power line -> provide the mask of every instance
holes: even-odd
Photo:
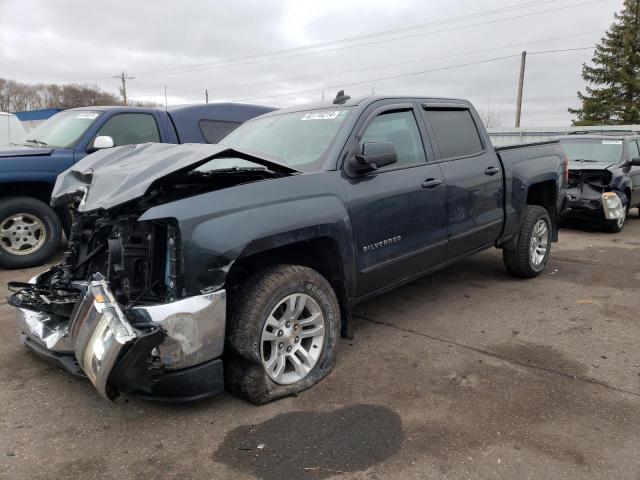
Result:
[[[377,65],[348,70],[336,71],[327,73],[286,78],[282,79],[237,84],[238,83],[209,87],[218,91],[223,89],[247,87],[278,83],[297,81],[321,77],[332,76],[350,73],[358,73],[364,71],[376,69],[396,67],[410,64],[456,57],[488,52],[508,48],[517,47],[576,37],[601,32],[604,30],[593,30],[595,31],[584,32],[576,34],[554,37],[528,42],[517,43],[482,49],[456,53],[434,57],[430,57],[407,61]],[[201,92],[202,89],[182,90],[181,93],[188,93]]]
[[[340,85],[327,86],[279,94],[256,97],[248,97],[231,100],[237,102],[258,100],[288,96],[297,94],[317,92],[321,90],[333,89],[337,89],[349,86],[353,86],[393,79],[420,75],[434,72],[447,70],[497,61],[517,57],[521,57],[521,53],[517,53],[493,58],[442,67],[432,69],[387,76],[353,82],[338,84]],[[588,47],[583,47],[568,49],[551,50],[535,52],[527,52],[532,55],[572,51],[594,49],[595,45]]]
[[[583,47],[571,48],[559,49],[542,51],[532,52],[527,52],[527,55],[535,55],[551,53],[563,52],[576,51],[591,49],[595,49],[595,45],[591,47]]]
[[[569,9],[602,2],[607,0],[592,0],[565,6],[486,21],[427,32],[417,33],[369,42],[360,43],[353,45],[342,45],[335,48],[308,52],[294,53],[301,50],[317,48],[328,45],[349,41],[348,39],[329,42],[309,46],[283,50],[249,56],[191,65],[138,73],[138,76],[170,75],[188,73],[194,71],[216,69],[226,67],[232,67],[269,61],[280,55],[279,59],[313,55],[347,49],[379,44],[394,41],[449,32],[463,29],[492,24]],[[533,1],[517,8],[526,8],[549,3],[549,0],[532,5]],[[368,34],[372,37],[383,34]],[[293,55],[282,55],[292,51]],[[410,29],[418,26],[404,27]],[[475,14],[481,17],[485,14]],[[515,10],[516,5],[510,7]]]
[[[514,4],[496,9],[488,10],[460,16],[447,18],[435,21],[371,33],[324,42],[279,50],[270,51],[259,54],[255,54],[212,62],[198,63],[187,67],[193,67],[251,59],[266,56],[271,56],[303,50],[344,43],[380,36],[384,36],[405,31],[431,27],[432,26],[466,20],[529,7],[553,2],[558,0],[537,0]],[[143,75],[185,68],[187,66],[165,69],[146,71],[137,73],[137,75]]]

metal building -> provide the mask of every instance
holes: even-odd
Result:
[[[500,146],[548,140],[560,135],[573,131],[593,131],[597,132],[611,130],[630,130],[640,132],[640,125],[617,125],[613,126],[565,127],[530,127],[508,128],[488,128],[487,130],[492,142],[496,146]]]

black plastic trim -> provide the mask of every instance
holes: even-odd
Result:
[[[178,403],[198,401],[224,392],[224,375],[222,358],[218,358],[190,368],[165,373],[160,377],[152,388],[150,394],[133,392],[129,396],[153,401]]]
[[[46,361],[66,370],[75,376],[86,378],[86,376],[80,367],[73,354],[62,354],[47,349],[27,336],[26,334],[21,334],[20,339],[21,343],[39,357]]]

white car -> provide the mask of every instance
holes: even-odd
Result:
[[[0,112],[0,146],[6,146],[17,140],[19,138],[25,135],[25,130],[18,118],[14,115],[10,113]]]

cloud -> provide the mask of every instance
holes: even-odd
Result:
[[[518,55],[521,50],[536,51],[593,46],[612,22],[613,12],[621,8],[621,2],[608,0],[572,7],[587,0],[559,0],[528,8],[344,44],[329,45],[326,52],[293,51],[285,56],[262,59],[245,57],[393,29],[525,3],[521,0],[502,0],[441,2],[414,0],[344,0],[199,2],[184,0],[85,2],[78,0],[52,2],[45,0],[1,0],[0,5],[0,76],[27,82],[85,81],[98,84],[107,91],[117,92],[118,80],[112,77],[123,70],[136,77],[127,84],[131,98],[164,102],[165,84],[170,103],[203,102],[206,88],[211,100],[255,99],[256,103],[285,106],[320,100],[323,89],[328,100],[341,85],[353,96],[372,93],[462,97],[472,100],[480,110],[500,110],[506,122],[513,122],[519,61],[516,57],[462,67],[444,68],[509,55]],[[576,91],[584,87],[580,74],[581,63],[591,60],[590,50],[530,55],[527,62],[522,123],[529,126],[562,125],[571,121],[566,107],[576,105]],[[234,65],[213,63],[242,58]],[[374,44],[348,48],[343,47],[366,42],[379,42]],[[570,8],[534,15],[527,14],[566,7]],[[410,38],[390,40],[401,35],[415,35]],[[420,75],[403,75],[430,70]]]

